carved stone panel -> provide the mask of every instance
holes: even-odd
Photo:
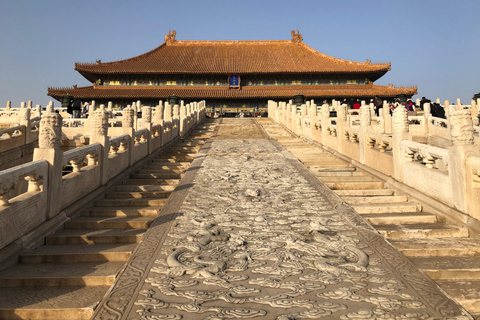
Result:
[[[473,123],[471,114],[469,110],[458,110],[451,113],[450,118],[451,130],[451,134],[452,140],[454,145],[468,145],[474,143],[474,134]]]
[[[57,113],[45,113],[42,117],[40,122],[39,137],[39,148],[48,148],[59,149],[61,145],[62,131],[61,132],[62,124],[62,117]]]

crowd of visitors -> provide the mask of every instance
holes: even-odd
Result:
[[[90,105],[89,102],[82,103],[81,99],[75,98],[67,107],[67,108],[66,112],[70,114],[72,118],[79,118],[86,117],[88,113]]]
[[[445,111],[443,107],[439,104],[435,102],[432,103],[430,100],[423,96],[418,105],[411,99],[409,99],[403,104],[407,110],[409,115],[416,115],[419,110],[423,110],[425,103],[430,103],[431,112],[433,117],[445,118]],[[361,108],[361,100],[357,98],[352,98],[350,99],[344,99],[343,103],[348,105],[350,109],[356,110]],[[379,116],[379,112],[382,107],[383,109],[383,99],[377,96],[370,100],[370,103],[373,103],[376,116]],[[388,103],[390,114],[392,114],[396,107],[402,104],[397,99],[388,101]]]

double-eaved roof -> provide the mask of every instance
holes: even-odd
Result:
[[[175,31],[165,36],[165,43],[147,53],[128,59],[104,63],[99,60],[95,63],[75,63],[75,69],[92,82],[114,75],[130,75],[134,74],[145,75],[180,75],[222,74],[229,75],[281,74],[351,74],[359,78],[367,78],[373,82],[390,70],[391,63],[373,64],[369,61],[365,62],[358,62],[339,59],[319,52],[303,43],[301,34],[292,31],[292,39],[276,41],[183,41],[175,40]],[[308,97],[321,96],[368,96],[372,95],[393,96],[402,93],[409,95],[416,94],[416,88],[398,88],[363,85],[328,86],[322,85],[300,86],[260,86],[253,88],[244,87],[240,90],[228,90],[228,88],[215,88],[172,86],[116,86],[114,87],[95,86],[80,88],[49,89],[48,94],[56,98],[67,92],[74,96],[91,95],[91,99],[110,96],[136,98],[152,95],[152,98],[164,98],[164,94],[175,92],[179,96],[192,94],[196,98],[220,98],[223,94],[227,98],[244,98],[261,96],[275,98],[291,96],[291,91],[296,93],[300,92]]]

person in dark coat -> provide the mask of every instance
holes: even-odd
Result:
[[[381,99],[377,96],[376,95],[374,99],[373,103],[374,101],[375,112],[376,116],[379,116],[379,112],[380,108],[384,107],[383,106],[383,100]]]
[[[81,117],[82,101],[77,98],[73,101],[72,108],[72,118],[79,118]]]

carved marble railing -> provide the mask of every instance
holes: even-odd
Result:
[[[416,161],[424,164],[426,168],[431,169],[439,169],[439,165],[437,162],[439,160],[443,162],[443,166],[440,166],[440,168],[446,168],[448,165],[448,150],[411,141],[405,140],[400,143],[404,152],[405,162],[412,162]]]
[[[98,158],[100,154],[101,150],[101,145],[97,143],[90,145],[86,146],[67,151],[63,153],[63,169],[69,164],[73,169],[72,173],[77,173],[81,171],[83,167],[90,166],[94,166],[98,162]]]
[[[47,194],[49,166],[47,161],[43,160],[39,160],[0,172],[0,230],[0,249],[43,222],[47,217]]]
[[[39,139],[39,147],[34,150],[33,157],[36,161],[0,172],[0,228],[6,232],[0,232],[0,252],[13,241],[23,244],[22,236],[29,232],[43,232],[49,228],[56,228],[74,211],[64,210],[76,205],[83,197],[90,195],[136,163],[154,153],[159,153],[164,145],[180,137],[179,123],[183,120],[186,125],[181,134],[186,134],[190,128],[199,123],[205,118],[205,103],[195,103],[184,107],[181,117],[177,112],[171,113],[171,106],[164,106],[167,112],[163,113],[164,107],[159,105],[153,118],[149,106],[143,116],[150,121],[143,124],[144,128],[134,129],[134,119],[132,109],[124,113],[123,126],[118,128],[116,136],[110,138],[109,131],[108,112],[101,108],[91,113],[91,119],[64,119],[57,113],[49,111],[42,116],[39,129],[38,121],[28,122],[31,127],[36,126],[43,135]],[[84,132],[88,129],[89,133],[88,145],[63,152],[61,148],[65,130]],[[24,136],[25,125],[1,131],[6,136]],[[64,123],[83,123],[83,127],[65,127]],[[175,112],[179,107],[174,107]],[[165,117],[169,120],[164,122]]]
[[[122,119],[120,118],[112,118],[108,119],[109,126],[112,127],[117,127],[122,125]]]
[[[467,160],[467,165],[468,165],[470,169],[469,173],[471,174],[471,179],[473,183],[474,183],[477,190],[480,189],[480,157],[469,157]]]
[[[335,137],[337,136],[337,126],[332,124],[327,124],[326,126],[326,130],[327,134]]]
[[[70,118],[66,119],[63,119],[63,126],[66,127],[72,128],[73,127],[80,127],[80,126],[84,127],[88,121],[88,119],[86,118]]]
[[[101,185],[100,165],[99,160],[102,151],[102,147],[98,142],[90,145],[74,149],[63,153],[63,167],[70,165],[74,170],[70,173],[62,176],[61,189],[60,187],[61,195],[59,199],[61,202],[61,207],[64,208],[96,189]]]
[[[343,139],[345,140],[349,140],[351,142],[358,143],[359,141],[359,129],[357,128],[345,128],[344,131],[344,135]]]
[[[391,151],[391,150],[393,143],[393,137],[382,134],[368,133],[366,135],[366,140],[367,148],[372,149],[376,148],[380,152],[384,152]]]
[[[0,131],[0,152],[7,151],[19,147],[23,144],[32,142],[38,139],[38,129],[41,112],[41,107],[37,105],[37,109],[30,109],[30,125],[27,127],[25,134],[25,140],[9,133],[16,131],[8,130],[4,132]],[[205,104],[200,102],[189,103],[185,107],[181,101],[184,112],[181,119],[178,113],[175,115],[171,114],[168,121],[172,124],[169,126],[173,136],[178,135],[181,128],[185,133],[197,122],[204,112]],[[91,121],[91,117],[93,113],[99,107],[92,106],[88,114],[88,118],[63,118],[63,124],[64,138],[70,140],[77,139],[81,139],[82,141],[90,135]],[[109,125],[109,136],[115,136],[122,131],[122,119],[125,109],[121,110],[106,110],[109,117],[108,121]],[[18,124],[18,123],[27,125],[27,123],[19,123],[22,121],[20,114],[26,110],[26,108],[15,109],[11,108],[7,111],[0,111],[0,123],[2,123],[2,113],[4,117],[15,118],[13,123]],[[54,108],[52,101],[46,108],[50,111],[57,111],[63,116],[70,116],[65,113],[66,108]],[[132,126],[135,128],[140,128],[144,127],[142,120],[135,115],[136,123]],[[162,104],[157,107],[162,108],[162,120],[168,117],[163,110],[165,108]],[[71,143],[66,143],[66,146],[74,146],[79,144]],[[151,119],[152,125],[155,120],[158,125],[158,120]],[[181,120],[185,124],[180,128]],[[168,138],[164,141],[168,142],[172,138]],[[10,125],[6,123],[5,126]],[[30,133],[28,127],[30,127]]]
[[[341,154],[354,162],[371,168],[381,174],[420,192],[426,194],[463,213],[480,220],[480,159],[480,139],[478,126],[473,126],[473,113],[469,110],[456,106],[446,108],[447,119],[433,117],[430,112],[430,105],[425,104],[424,115],[410,116],[404,107],[398,105],[393,113],[381,112],[379,117],[372,116],[371,106],[364,106],[358,111],[359,115],[349,115],[353,112],[344,106],[336,106],[337,118],[329,118],[328,105],[317,108],[317,114],[305,114],[305,106],[302,106],[302,121],[297,122],[297,113],[289,112],[291,105],[272,102],[269,106],[269,112],[279,123],[305,139],[314,141],[322,145],[325,149]],[[313,125],[308,126],[308,117]]]
[[[129,136],[128,134],[124,134],[116,137],[109,140],[109,157],[113,157],[119,155],[117,154],[122,153],[126,151],[130,148],[130,141]]]
[[[356,115],[352,116],[349,116],[348,118],[349,126],[351,127],[356,126],[360,126],[360,116]]]
[[[23,146],[37,140],[39,131],[38,128],[38,121],[33,122],[29,125],[20,125],[16,126],[6,129],[0,130],[0,152],[7,151],[19,147]]]
[[[9,139],[10,139],[16,136],[25,135],[25,133],[26,127],[23,125],[19,125],[17,126],[11,127],[6,129],[0,130],[0,139],[4,140]]]

